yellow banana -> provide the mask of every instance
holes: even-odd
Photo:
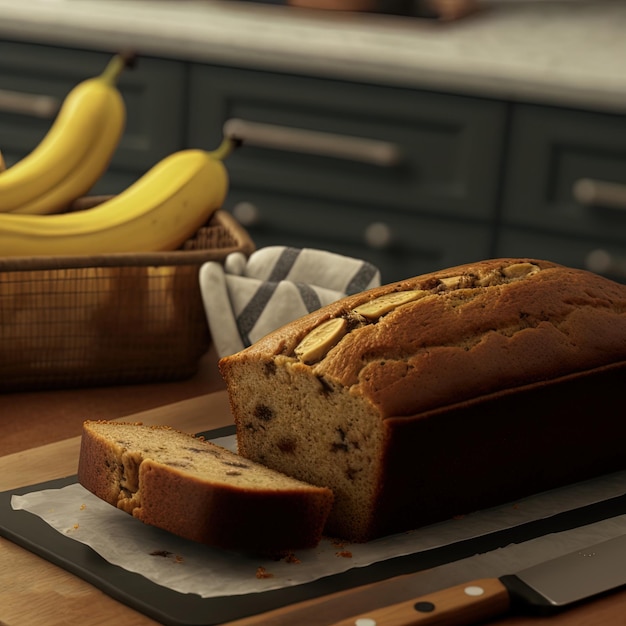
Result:
[[[73,255],[88,255],[124,252],[142,252],[172,250],[177,248],[208,220],[212,213],[221,207],[228,190],[228,175],[221,159],[234,147],[230,140],[225,140],[218,150],[211,152],[193,149],[177,152],[165,158],[120,194],[92,208],[68,213],[49,215],[26,215],[11,213],[0,213],[0,256]]]
[[[55,120],[47,134],[33,151],[17,163],[0,174],[0,212],[39,213],[52,213],[60,211],[76,198],[86,193],[105,171],[124,131],[126,116],[125,104],[116,84],[117,78],[129,61],[123,55],[115,55],[101,75],[81,82],[67,95]]]

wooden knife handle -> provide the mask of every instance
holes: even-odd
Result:
[[[506,588],[497,578],[474,581],[446,589],[414,599],[371,611],[337,622],[332,626],[418,626],[433,625],[466,626],[507,613],[510,607],[510,598]]]

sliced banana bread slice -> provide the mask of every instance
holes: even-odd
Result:
[[[188,539],[222,548],[265,553],[279,553],[317,545],[333,502],[333,494],[330,489],[313,486],[270,469],[205,440],[168,427],[109,421],[88,421],[83,426],[78,472],[79,483],[103,500],[123,510],[144,522]]]

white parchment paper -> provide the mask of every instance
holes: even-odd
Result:
[[[513,527],[617,496],[626,493],[626,472],[619,472],[448,521],[363,544],[340,544],[325,538],[317,548],[297,551],[292,558],[278,561],[207,547],[146,525],[94,496],[78,484],[13,496],[11,503],[14,510],[23,510],[38,516],[59,532],[90,547],[110,563],[144,576],[153,582],[181,593],[194,593],[204,598],[260,592],[301,584],[394,557],[416,553]],[[223,438],[214,442],[232,449],[234,438]],[[491,558],[498,558],[499,551],[494,551]]]

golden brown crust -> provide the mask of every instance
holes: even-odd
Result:
[[[324,320],[344,315],[363,303],[395,291],[430,290],[432,295],[401,306],[378,321],[347,333],[322,361],[313,366],[315,375],[346,387],[352,387],[378,407],[383,417],[415,414],[447,403],[518,385],[592,368],[626,358],[626,287],[591,273],[536,259],[496,259],[452,268],[379,287],[341,300],[281,328],[265,337],[243,352],[220,360],[220,369],[227,380],[232,365],[243,359],[272,359],[277,355],[293,356],[295,348],[304,337]],[[460,276],[483,276],[517,263],[532,263],[541,270],[523,279],[498,285],[440,290],[441,279]]]

